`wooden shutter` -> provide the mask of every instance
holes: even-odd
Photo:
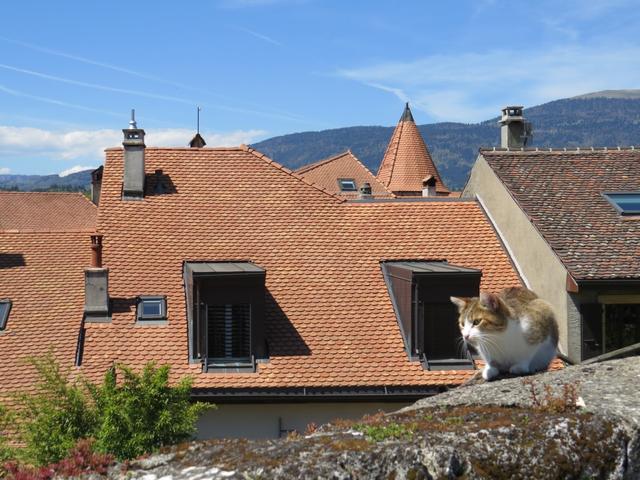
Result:
[[[602,320],[602,305],[597,303],[587,303],[580,306],[581,318],[582,340],[582,361],[594,357],[603,353]]]

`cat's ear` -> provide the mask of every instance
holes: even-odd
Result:
[[[490,310],[496,312],[500,307],[500,300],[496,294],[485,292],[481,292],[479,297],[481,305]]]
[[[468,302],[468,299],[457,297],[452,297],[454,296],[450,297],[451,302],[456,305],[460,313],[461,312],[462,312],[466,306]]]

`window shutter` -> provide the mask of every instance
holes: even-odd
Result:
[[[251,311],[250,304],[223,304],[221,305],[209,305],[207,309],[207,319],[208,357],[221,359],[225,358],[249,358],[251,354],[251,334],[250,329]]]
[[[580,306],[581,316],[582,340],[582,361],[594,357],[603,353],[602,322],[602,305],[597,303],[587,303]]]

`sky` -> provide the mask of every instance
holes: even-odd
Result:
[[[0,21],[0,174],[66,174],[101,164],[104,148],[121,144],[123,128],[127,127],[131,108],[135,108],[138,126],[146,130],[148,146],[185,146],[196,131],[196,106],[201,106],[201,132],[209,146],[248,144],[281,134],[358,125],[395,125],[407,100],[418,124],[451,121],[471,123],[491,118],[507,103],[531,106],[557,99],[605,89],[640,88],[640,0],[460,0],[456,1],[298,0],[102,1],[23,1],[3,3]]]

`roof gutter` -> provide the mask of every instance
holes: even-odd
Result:
[[[357,387],[333,388],[278,388],[261,390],[253,389],[232,389],[198,388],[192,389],[191,398],[195,400],[201,400],[214,401],[218,403],[294,403],[317,402],[372,402],[381,401],[388,402],[392,401],[407,402],[444,392],[448,388],[444,386],[420,387],[389,387],[385,386],[366,388]]]

